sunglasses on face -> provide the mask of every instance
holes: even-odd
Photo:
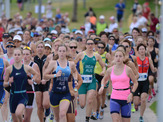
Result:
[[[34,35],[34,37],[38,37],[38,35]]]
[[[70,49],[74,49],[72,48],[77,49],[77,46],[70,46]]]
[[[12,45],[8,45],[8,46],[5,47],[7,48],[11,48],[16,47]]]
[[[98,46],[99,49],[104,49],[106,47],[102,47]]]
[[[88,45],[94,45],[94,43],[85,43]]]
[[[125,48],[129,48],[129,46],[124,46]]]

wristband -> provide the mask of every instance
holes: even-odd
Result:
[[[101,87],[104,87],[104,84],[101,84]]]
[[[74,88],[74,91],[77,92],[78,91],[77,88]]]
[[[54,74],[54,79],[56,76],[56,74]]]
[[[33,78],[32,80],[33,84],[35,81]]]

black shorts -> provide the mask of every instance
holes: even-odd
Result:
[[[117,14],[117,21],[120,22],[122,20],[123,16],[122,14]]]
[[[67,113],[70,113],[75,114],[75,97],[73,96],[72,95],[69,107]]]
[[[145,81],[138,81],[138,86],[134,94],[134,96],[139,96],[143,93],[147,93],[148,94],[149,87],[149,83],[148,79]]]
[[[45,92],[49,90],[50,81],[47,81],[45,85],[41,84],[34,84],[35,92]]]
[[[28,102],[26,106],[26,108],[33,108],[34,106],[34,95],[35,97],[34,93],[27,93],[28,97]]]
[[[103,76],[96,74],[95,75],[96,80],[97,78],[98,84],[98,89],[96,90],[99,90],[101,86],[101,82],[103,78]]]
[[[152,76],[156,78],[157,74],[157,72],[153,73],[149,67],[148,76]]]

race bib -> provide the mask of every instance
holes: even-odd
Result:
[[[139,77],[138,81],[143,81],[147,80],[148,75],[146,74],[148,73],[139,73]]]
[[[83,79],[83,83],[92,83],[92,75],[81,75],[82,79]]]

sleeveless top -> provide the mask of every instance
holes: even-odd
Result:
[[[155,50],[155,46],[152,51],[150,53],[152,61],[153,61],[154,67],[158,67],[158,62],[154,62],[154,58],[155,59],[157,55]]]
[[[85,75],[94,75],[94,70],[96,63],[95,52],[92,57],[88,57],[84,51],[84,55],[85,55],[80,64],[80,74]]]
[[[114,72],[114,66],[112,67],[112,71],[110,76],[112,83],[113,90],[112,91],[111,98],[114,99],[123,100],[127,100],[128,96],[130,93],[130,78],[127,76],[126,71],[126,64],[122,73],[123,74],[117,75],[115,75]]]
[[[67,66],[64,68],[63,68],[60,66],[58,60],[57,62],[57,66],[56,71],[55,71],[51,74],[56,74],[57,72],[61,70],[62,72],[61,76],[59,77],[53,78],[53,84],[52,91],[55,93],[69,93],[68,80],[69,77],[71,73],[71,70],[69,66],[69,62],[67,62]]]
[[[14,63],[14,58],[12,57],[9,59],[7,54],[4,54],[3,57],[3,59],[5,59],[10,63],[8,64],[13,65]]]
[[[0,58],[0,86],[4,87],[3,86],[3,81],[4,69],[4,63],[2,58]]]
[[[138,81],[146,81],[148,77],[149,63],[149,58],[148,57],[144,57],[146,58],[142,61],[139,57],[137,57],[138,69],[139,77]]]
[[[96,62],[95,71],[96,74],[100,74],[102,72],[102,68],[100,64],[98,63],[100,62]],[[106,63],[107,63],[106,56],[107,52],[106,51],[101,55],[100,55],[102,59],[103,62]]]
[[[11,83],[11,93],[26,93],[27,78],[27,75],[24,69],[24,65],[21,65],[23,66],[19,69],[17,69],[13,66],[15,65],[12,65],[12,69],[13,67],[12,72],[10,75],[11,78],[12,76],[14,81],[15,82]]]

